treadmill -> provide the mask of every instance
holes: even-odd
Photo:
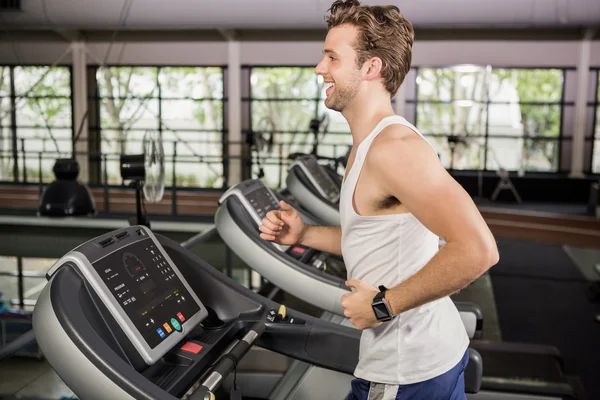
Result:
[[[340,226],[339,203],[342,178],[330,168],[320,165],[314,155],[308,154],[297,156],[288,171],[286,182],[287,189],[294,198],[305,208],[311,213],[321,220],[324,225],[335,226]]]
[[[345,285],[346,274],[342,259],[301,245],[283,246],[260,238],[258,226],[268,211],[279,208],[279,200],[283,198],[264,185],[262,181],[254,179],[245,181],[227,190],[219,200],[220,205],[215,215],[215,224],[221,237],[231,250],[268,281],[288,293],[325,311],[323,318],[327,319],[332,315],[344,316],[340,298],[349,290]],[[479,352],[483,360],[484,370],[482,389],[475,398],[488,399],[577,399],[575,390],[564,375],[561,356],[555,347],[514,343],[501,343],[473,340],[471,347]],[[460,302],[457,307],[472,339],[476,334],[468,330],[469,318],[478,314],[460,309]],[[305,223],[316,224],[311,218],[299,210]],[[478,310],[480,325],[476,330],[481,330],[482,313]]]
[[[104,234],[77,247],[59,259],[47,273],[48,283],[39,297],[33,316],[33,326],[38,343],[54,370],[80,399],[199,400],[244,399],[243,394],[235,383],[237,367],[254,345],[297,359],[335,374],[351,374],[357,364],[360,333],[354,329],[322,320],[286,307],[259,295],[235,282],[171,239],[155,234],[144,226],[132,226]],[[320,386],[313,385],[306,388],[313,398],[343,398],[350,390],[349,385],[342,393],[330,394],[328,380]],[[465,383],[468,391],[476,392],[479,384],[475,378],[481,367],[480,360],[472,359],[467,368]],[[222,383],[233,375],[232,391],[225,391]]]

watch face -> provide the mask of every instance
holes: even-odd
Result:
[[[382,301],[371,304],[377,319],[378,320],[385,320],[390,318],[391,317],[388,311],[386,306]]]

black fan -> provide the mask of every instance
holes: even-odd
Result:
[[[130,224],[144,225],[150,228],[150,224],[145,212],[142,214],[142,192],[143,190],[145,200],[151,203],[156,203],[161,201],[164,193],[164,151],[162,143],[162,135],[158,132],[153,130],[149,130],[144,134],[143,145],[143,154],[129,155],[121,155],[120,160],[120,169],[122,180],[131,180],[136,190],[136,219],[130,220]]]

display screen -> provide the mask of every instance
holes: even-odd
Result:
[[[263,187],[259,188],[249,193],[245,196],[257,213],[260,218],[263,219],[269,211],[279,209],[279,202],[271,193],[267,188]]]
[[[147,343],[149,347],[153,349],[175,331],[180,331],[184,323],[199,311],[198,305],[149,237],[125,247],[95,262],[93,266]]]
[[[328,200],[333,201],[337,201],[339,197],[339,189],[335,183],[331,180],[327,174],[314,158],[308,157],[303,160],[304,165],[306,166],[310,173],[316,181],[319,186],[324,192]]]

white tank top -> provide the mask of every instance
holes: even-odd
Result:
[[[371,143],[384,128],[391,124],[402,124],[412,129],[422,137],[421,133],[401,116],[391,116],[383,119],[358,146],[353,164],[342,185],[340,200],[340,210],[342,237],[342,251],[349,279],[359,279],[376,287],[382,285],[391,288],[406,280],[420,270],[438,251],[439,239],[410,213],[379,216],[361,216],[354,211],[352,198],[358,178]],[[394,319],[375,328],[364,330],[361,335],[359,361],[355,371],[355,376],[369,381],[390,384],[409,384],[430,379],[448,371],[460,361],[469,344],[469,339],[457,308],[448,296],[400,314]]]

